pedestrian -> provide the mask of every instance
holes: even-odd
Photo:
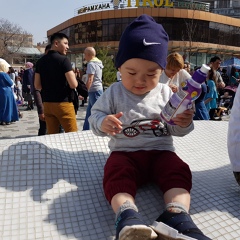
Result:
[[[65,34],[61,33],[54,33],[51,37],[51,50],[45,55],[38,60],[36,65],[35,78],[34,85],[36,90],[41,90],[44,109],[44,115],[47,127],[48,134],[54,134],[59,133],[59,128],[61,124],[65,132],[77,132],[77,124],[73,101],[70,97],[72,95],[71,92],[74,91],[78,84],[74,73],[72,70],[72,66],[70,61],[66,55],[69,48],[68,42],[68,38]]]
[[[24,101],[24,99],[22,95],[22,89],[21,78],[22,77],[18,76],[17,75],[15,83],[16,89],[17,100],[19,105],[22,105]]]
[[[174,93],[179,91],[180,86],[181,88],[181,83],[191,78],[191,75],[184,69],[184,62],[183,58],[179,53],[175,52],[173,52],[167,56],[167,63],[166,68],[163,72],[160,77],[160,83],[164,83],[168,85],[172,90]]]
[[[209,120],[210,116],[209,115],[209,111],[206,106],[205,103],[205,97],[208,92],[209,89],[205,80],[205,82],[201,84],[201,93],[198,98],[194,101],[194,107],[195,111],[194,115],[193,120]],[[196,66],[195,71],[201,68]]]
[[[212,69],[210,69],[207,81],[207,93],[205,94],[204,101],[206,107],[209,113],[209,119],[214,121],[218,121],[222,120],[221,117],[217,118],[215,117],[217,108],[217,104],[218,96],[217,87],[216,73],[217,72]]]
[[[85,65],[83,69],[83,74],[81,79],[82,83],[86,85],[88,78],[88,74],[86,74],[87,67]],[[84,104],[87,103],[88,94],[84,95],[86,96],[81,96],[82,100],[82,104],[79,106],[84,107]]]
[[[234,86],[238,87],[240,79],[238,78],[240,78],[238,70],[236,67],[232,66],[230,76],[230,86]]]
[[[172,95],[171,89],[165,84],[159,83],[159,79],[166,65],[168,46],[168,36],[161,24],[157,24],[153,18],[147,15],[141,15],[126,28],[121,37],[115,63],[122,76],[122,81],[114,83],[107,89],[94,105],[89,120],[92,131],[96,135],[109,137],[110,155],[104,167],[103,189],[106,197],[116,215],[115,221],[116,233],[116,238],[121,240],[128,239],[174,239],[169,236],[165,238],[159,230],[159,221],[175,229],[184,235],[201,240],[210,240],[196,226],[188,213],[190,205],[190,190],[192,186],[192,178],[189,166],[178,157],[174,151],[172,135],[184,136],[193,130],[193,110],[189,109],[173,118],[176,125],[168,125],[160,119],[160,113]],[[135,203],[135,197],[138,187],[149,182],[155,182],[162,191],[166,208],[152,226],[148,226],[142,218]]]
[[[33,102],[33,95],[34,89],[33,91],[34,85],[33,87],[34,83],[33,82],[34,78],[33,63],[29,62],[26,62],[25,67],[25,69],[23,73],[23,79],[22,77],[23,82],[22,85],[22,89],[24,94],[23,96],[25,101],[27,101],[27,109],[25,110],[32,110],[34,109]]]
[[[184,68],[190,75],[191,70],[191,66],[189,62],[185,61],[184,64]]]
[[[87,79],[86,86],[88,90],[88,104],[86,112],[85,121],[84,120],[83,130],[89,130],[89,123],[88,119],[91,114],[91,109],[92,107],[100,96],[101,96],[103,92],[102,79],[102,71],[104,66],[103,65],[101,60],[96,57],[96,52],[94,48],[92,47],[87,47],[84,51],[85,60],[88,62],[87,67],[86,74],[88,74]]]
[[[34,98],[38,113],[39,121],[39,125],[38,136],[46,135],[47,131],[46,123],[43,109],[42,94],[40,90],[36,90],[34,86]],[[48,44],[45,48],[45,54],[44,52],[45,56],[51,48],[51,44]]]
[[[11,123],[19,120],[19,115],[17,107],[16,101],[13,94],[12,87],[13,83],[12,80],[8,74],[9,69],[10,65],[4,60],[0,58],[0,125],[10,125]]]
[[[215,56],[210,59],[209,65],[212,69],[213,70],[216,77],[217,84],[216,86],[218,90],[224,88],[225,86],[225,84],[223,80],[220,72],[219,71],[221,63],[221,61],[220,57],[216,56]]]
[[[37,90],[34,87],[34,95],[35,105],[36,103],[39,119],[39,125],[38,136],[46,135],[47,134],[47,130],[45,118],[43,109],[44,109],[42,100],[42,96],[41,91]],[[45,48],[45,53],[43,54],[47,54],[48,52],[51,48],[51,44],[48,44]],[[64,130],[60,124],[59,129],[59,133],[63,133],[64,131]]]
[[[230,81],[229,77],[227,73],[227,69],[225,67],[224,69],[223,67],[221,76],[224,82],[225,86],[226,86],[230,85]]]
[[[9,67],[9,75],[12,80],[13,83],[15,83],[16,78],[15,71],[13,67]]]

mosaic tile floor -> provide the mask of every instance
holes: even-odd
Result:
[[[103,194],[102,187],[103,166],[108,155],[107,138],[96,137],[89,131],[38,137],[0,140],[0,240],[32,240],[36,239],[53,240],[63,240],[67,239],[76,240],[106,240],[114,239],[114,215]],[[192,200],[190,213],[196,224],[206,235],[215,240],[231,240],[240,239],[240,189],[233,176],[229,162],[226,145],[226,141],[228,122],[199,121],[195,123],[195,130],[190,134],[182,138],[174,138],[177,154],[189,164],[193,174]],[[136,202],[140,211],[147,223],[151,224],[163,210],[162,194],[153,186],[147,186],[140,189],[137,195]]]

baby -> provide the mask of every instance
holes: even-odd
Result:
[[[109,146],[111,153],[104,168],[104,175],[103,184],[105,195],[116,215],[115,223],[116,229],[116,239],[124,240],[149,239],[174,239],[163,234],[157,230],[160,222],[178,230],[186,240],[191,238],[203,240],[210,240],[195,225],[188,213],[190,205],[190,192],[192,185],[192,176],[188,165],[177,156],[174,150],[172,135],[179,136],[184,136],[193,130],[193,110],[187,110],[173,118],[175,126],[166,125],[160,118],[160,113],[172,95],[171,89],[165,84],[159,83],[159,79],[165,67],[168,48],[168,36],[161,24],[157,24],[153,18],[147,15],[141,15],[128,26],[121,37],[115,63],[121,74],[121,82],[112,84],[94,104],[89,120],[92,131],[97,135],[110,137]],[[135,198],[138,187],[149,182],[154,182],[163,191],[166,208],[152,226],[147,225],[142,218],[135,203]]]

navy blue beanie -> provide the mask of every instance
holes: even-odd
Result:
[[[123,33],[120,40],[118,52],[116,57],[115,64],[116,68],[118,68],[126,61],[133,58],[139,58],[155,62],[165,70],[167,56],[168,52],[168,36],[161,24],[156,23],[156,21],[151,17],[145,14],[143,14],[137,18],[131,23],[127,27]]]

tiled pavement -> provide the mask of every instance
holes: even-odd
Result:
[[[15,123],[9,126],[0,126],[0,240],[32,240],[36,239],[57,240],[73,239],[82,240],[100,240],[113,239],[114,233],[114,215],[106,201],[102,189],[102,181],[103,167],[108,154],[107,139],[94,136],[90,131],[36,137],[38,127],[36,110],[31,112],[24,112],[24,116],[19,123]],[[193,183],[191,209],[191,215],[197,225],[206,235],[215,240],[240,240],[240,209],[239,205],[240,189],[234,179],[229,162],[226,145],[228,122],[197,121],[193,132],[182,138],[174,138],[177,154],[189,164],[193,175]],[[156,219],[163,209],[162,195],[155,187],[150,185],[140,189],[137,195],[136,202],[146,222],[150,224]],[[83,112],[78,113],[78,123],[82,124],[85,109],[79,109]]]
[[[17,122],[13,123],[10,125],[0,126],[0,139],[19,138],[35,136],[38,134],[39,123],[38,120],[38,115],[36,107],[34,107],[34,110],[29,111],[25,111],[26,107],[27,106],[20,106],[19,109],[22,114],[23,112],[23,118],[21,119]],[[86,105],[87,107],[86,103],[84,107],[79,107],[79,110],[77,116],[77,121],[79,130],[82,130],[82,128],[86,112]]]

